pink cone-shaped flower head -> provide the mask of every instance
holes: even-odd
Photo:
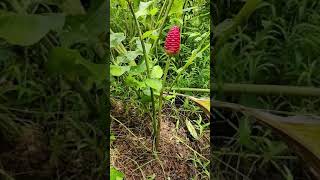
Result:
[[[164,48],[165,46],[165,50],[168,55],[175,55],[179,53],[180,49],[180,30],[178,26],[173,26],[169,31],[166,38]]]

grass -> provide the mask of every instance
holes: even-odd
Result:
[[[9,23],[17,29],[26,29],[12,35],[17,42],[13,43],[7,42],[12,38],[1,23],[1,41],[0,52],[1,56],[0,71],[1,80],[0,95],[0,139],[1,143],[0,158],[0,178],[20,179],[98,179],[105,176],[106,163],[105,148],[105,131],[97,114],[92,114],[92,109],[99,110],[100,105],[93,102],[88,108],[88,98],[98,102],[102,96],[101,89],[88,86],[86,90],[82,89],[85,85],[84,79],[77,81],[72,81],[61,74],[51,76],[46,66],[51,57],[50,53],[57,47],[69,48],[80,54],[88,62],[97,63],[105,61],[99,52],[88,42],[76,42],[71,39],[64,41],[65,36],[57,30],[51,30],[40,37],[39,41],[34,40],[39,36],[34,28],[46,29],[47,25],[31,24],[39,21],[32,19],[33,15],[40,19],[44,13],[50,13],[54,15],[64,12],[66,21],[62,29],[71,36],[78,34],[70,28],[75,24],[84,22],[79,19],[79,9],[89,13],[88,15],[82,16],[83,20],[94,13],[100,13],[97,9],[104,6],[102,1],[89,4],[85,6],[72,4],[75,9],[69,9],[60,2],[52,3],[37,1],[1,1],[1,10],[8,11],[18,16],[15,20],[22,18],[28,23],[22,25],[13,20]],[[29,37],[30,45],[23,45]],[[25,14],[30,14],[30,22]],[[93,18],[93,20],[102,21],[98,19]],[[26,32],[30,34],[26,38]],[[80,34],[79,39],[84,38]],[[100,28],[94,26],[90,28]],[[56,22],[52,19],[51,23]]]
[[[214,58],[216,59],[214,75],[216,84],[227,83],[260,84],[294,86],[319,87],[318,64],[319,54],[317,50],[319,46],[319,1],[270,1],[266,0],[259,6],[241,27],[237,28],[216,51]],[[249,117],[233,112],[231,113],[217,108],[214,113],[217,113],[215,125],[216,129],[228,129],[224,131],[217,130],[215,138],[216,144],[214,155],[214,166],[213,173],[219,179],[262,179],[266,176],[274,179],[313,179],[308,168],[275,133],[257,123]],[[284,95],[268,95],[244,93],[230,89],[234,94],[227,94],[217,93],[214,97],[219,100],[229,101],[246,105],[250,107],[301,114],[318,114],[319,98]],[[223,29],[223,23],[227,27],[227,19],[231,18],[240,11],[245,2],[239,1],[218,1],[212,5],[213,12],[212,17],[214,24],[213,29],[219,28]],[[214,37],[212,44],[215,45],[215,40],[220,37]],[[268,86],[263,92],[269,91]],[[273,172],[268,174],[265,172]]]

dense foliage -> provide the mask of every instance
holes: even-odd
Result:
[[[102,22],[106,22],[106,1],[100,0],[82,4],[80,0],[56,1],[39,0],[35,1],[27,0],[1,0],[0,5],[0,35],[1,39],[0,54],[0,75],[1,79],[0,98],[0,179],[70,179],[74,178],[81,179],[100,179],[105,176],[106,168],[106,138],[105,134],[107,114],[105,105],[106,73],[106,61],[104,56],[106,47],[106,25]]]
[[[225,83],[238,83],[319,87],[319,58],[320,32],[319,15],[320,5],[319,1],[271,0],[249,0],[245,1],[229,0],[212,2],[213,38],[211,44],[214,48],[214,85],[221,86]],[[216,143],[213,154],[213,173],[217,178],[230,179],[242,178],[255,179],[312,179],[307,166],[294,154],[292,149],[275,132],[256,123],[254,118],[235,112],[231,113],[222,109],[217,109],[214,126],[216,130],[214,138]],[[265,109],[284,115],[310,114],[319,115],[319,97],[302,97],[282,94],[268,95],[260,95],[258,90],[256,94],[241,93],[220,93],[214,94],[216,99],[240,104],[255,108]],[[264,86],[264,91],[268,91],[268,86]]]

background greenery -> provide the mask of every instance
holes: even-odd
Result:
[[[0,108],[0,140],[1,144],[0,157],[0,179],[100,179],[105,176],[107,164],[106,149],[106,130],[107,124],[106,89],[107,68],[105,59],[107,20],[106,13],[107,1],[99,0],[83,2],[79,0],[68,0],[64,1],[56,0],[0,0],[0,36],[1,40],[0,53]]]
[[[302,0],[276,1],[269,0],[261,1],[249,0],[245,1],[229,0],[227,1],[217,1],[211,4],[212,10],[211,15],[213,22],[213,38],[211,42],[214,48],[214,75],[213,82],[218,86],[224,83],[238,83],[284,85],[319,87],[319,36],[320,30],[319,1]],[[213,161],[217,163],[213,164],[213,174],[219,179],[313,179],[309,172],[308,168],[277,135],[269,129],[263,127],[250,118],[235,112],[231,113],[222,109],[215,109],[216,117],[214,126],[216,130],[214,138],[215,143]],[[319,115],[319,97],[304,97],[281,95],[265,95],[238,93],[228,94],[217,91],[214,99],[242,104],[250,107],[281,111],[288,115],[291,113]],[[247,1],[246,8],[241,9]],[[233,26],[235,21],[237,25]]]

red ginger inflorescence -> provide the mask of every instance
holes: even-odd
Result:
[[[180,30],[178,26],[175,26],[171,28],[168,33],[165,42],[165,50],[168,55],[174,55],[179,53],[180,49]]]

